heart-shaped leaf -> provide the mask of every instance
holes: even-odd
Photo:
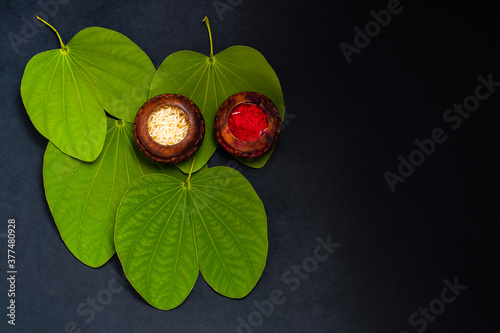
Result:
[[[62,49],[46,51],[35,56],[27,63],[21,84],[21,95],[28,114],[36,129],[66,154],[85,161],[94,161],[102,150],[106,133],[106,121],[104,109],[117,118],[133,122],[137,111],[147,98],[149,88],[155,69],[147,55],[135,44],[122,34],[104,28],[92,27],[81,31],[65,46],[56,30]]]
[[[167,57],[159,67],[152,81],[149,96],[151,98],[162,93],[175,93],[183,95],[189,98],[200,108],[205,120],[205,138],[201,146],[195,154],[195,163],[194,170],[198,170],[210,159],[218,145],[214,132],[214,119],[218,108],[226,98],[237,92],[246,91],[254,91],[265,95],[271,99],[280,112],[282,119],[284,115],[284,103],[282,91],[277,75],[262,54],[253,48],[245,46],[233,46],[213,56],[211,34],[207,19],[205,19],[210,37],[211,52],[209,57],[193,51],[179,51]],[[240,159],[241,162],[253,167],[262,167],[268,160],[272,151],[257,158],[250,160]],[[188,173],[193,157],[177,165],[183,172]]]
[[[160,309],[167,310],[179,306],[189,294],[193,287],[200,270],[207,283],[215,290],[226,297],[241,298],[248,294],[253,288],[262,274],[265,265],[268,247],[267,234],[267,220],[263,204],[248,181],[238,171],[225,167],[215,167],[201,171],[190,179],[190,174],[184,182],[167,175],[147,175],[136,180],[123,197],[117,215],[115,238],[116,251],[129,281],[147,302]]]
[[[134,180],[146,174],[164,172],[172,176],[186,178],[176,167],[161,166],[146,158],[138,149],[134,141],[132,130],[133,124],[108,118],[106,141],[101,155],[93,163],[83,162],[63,153],[50,142],[47,147],[44,158],[43,177],[46,196],[48,203],[56,224],[63,240],[69,249],[80,261],[92,267],[102,266],[115,252],[113,237],[116,212],[122,197]]]

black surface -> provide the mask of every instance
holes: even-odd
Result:
[[[263,53],[280,78],[288,114],[280,141],[269,163],[258,171],[238,164],[219,149],[209,164],[234,166],[248,178],[263,201],[268,217],[269,251],[266,269],[254,290],[243,300],[232,300],[216,294],[200,277],[188,299],[178,308],[167,312],[153,309],[128,284],[92,317],[77,314],[78,306],[107,288],[121,268],[116,256],[99,270],[87,267],[74,258],[62,242],[45,201],[41,173],[43,156],[47,141],[33,128],[20,98],[19,87],[25,64],[37,53],[58,47],[57,37],[47,28],[39,28],[16,53],[8,39],[9,31],[22,36],[23,20],[43,10],[36,1],[5,1],[0,10],[1,163],[0,262],[0,332],[237,332],[241,320],[255,324],[239,332],[488,332],[497,327],[499,243],[497,234],[499,177],[498,173],[499,87],[455,130],[442,119],[446,110],[474,93],[480,76],[500,81],[498,42],[498,4],[482,1],[446,4],[420,0],[401,2],[402,9],[348,64],[339,46],[341,42],[353,44],[356,26],[363,28],[372,18],[369,11],[387,8],[388,1],[280,1],[220,0],[234,5],[220,18],[212,1],[67,1],[49,19],[66,42],[84,27],[97,26],[113,29],[129,37],[149,55],[156,67],[172,52],[187,49],[208,54],[208,36],[201,21],[206,14],[210,17],[216,53],[234,44],[250,45]],[[416,147],[414,140],[428,139],[435,128],[441,128],[448,137],[403,183],[397,183],[393,194],[383,176],[386,171],[397,173],[399,154],[406,158]],[[16,327],[7,324],[7,219],[16,218],[17,236]],[[341,245],[309,275],[288,274],[294,265],[309,264],[320,239],[328,238]],[[438,309],[446,280],[467,286],[453,301]],[[281,302],[259,317],[255,303],[266,304],[274,290],[282,291]],[[438,315],[429,312],[426,327],[419,313],[411,325],[408,318],[431,303]],[[111,287],[119,288],[125,282],[118,282]],[[454,294],[445,291],[446,300]]]

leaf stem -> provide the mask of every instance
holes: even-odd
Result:
[[[213,47],[212,36],[210,27],[209,20],[207,16],[205,16],[205,18],[203,20],[207,28],[209,36],[210,44],[210,59],[212,59],[214,55],[213,54]]]
[[[196,157],[193,157],[193,158],[190,169],[188,176],[186,180],[186,185],[189,184],[192,172],[195,162]]]
[[[67,52],[67,48],[66,47],[62,41],[62,40],[58,32],[54,27],[44,20],[38,16],[36,16],[37,19],[45,24],[53,30],[56,34],[59,40],[61,47],[64,52]]]

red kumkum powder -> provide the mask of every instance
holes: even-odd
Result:
[[[261,135],[267,131],[267,115],[260,106],[248,103],[242,103],[233,108],[230,113],[228,119],[228,124],[230,132],[238,139],[244,141],[256,141]]]

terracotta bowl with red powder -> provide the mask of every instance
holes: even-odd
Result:
[[[240,92],[231,96],[222,103],[217,112],[214,124],[216,136],[221,146],[232,155],[244,158],[256,157],[263,154],[275,145],[280,134],[282,122],[279,112],[271,100],[266,96],[256,92]]]

